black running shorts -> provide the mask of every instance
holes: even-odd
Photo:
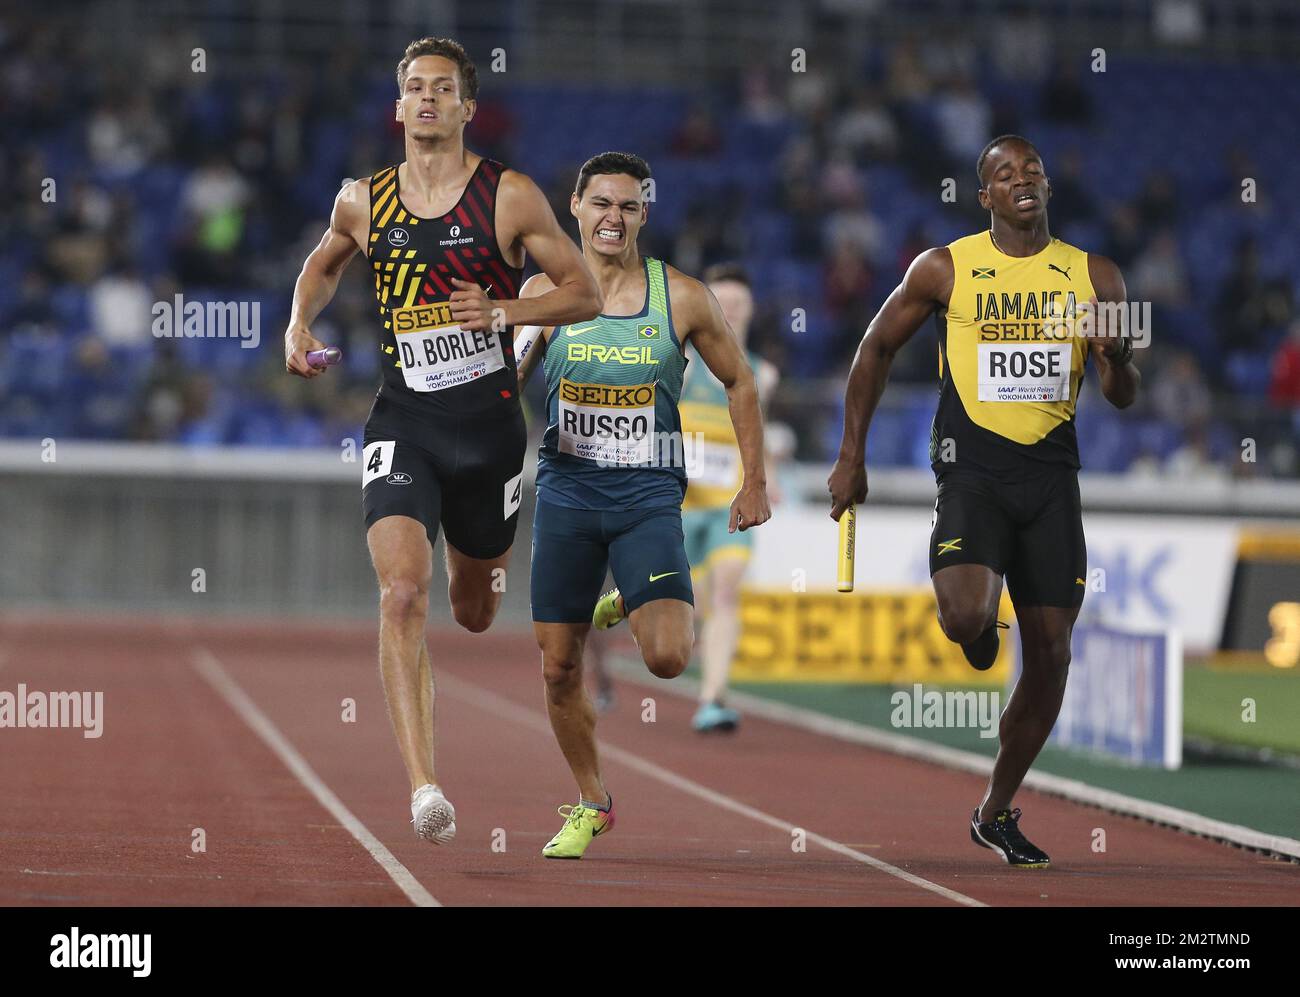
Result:
[[[396,403],[381,396],[375,399],[364,433],[363,470],[363,507],[367,529],[383,517],[398,515],[414,518],[424,525],[431,545],[435,543],[440,523],[448,542],[470,558],[489,559],[505,554],[514,541],[522,492],[522,475],[527,443],[523,411],[516,406],[500,416],[430,417],[409,412]]]
[[[994,476],[969,469],[949,469],[938,474],[938,494],[929,554],[930,575],[953,564],[979,563],[1004,576],[1014,605],[1079,608],[1086,588],[1087,560],[1076,468],[1028,461],[1019,474]]]

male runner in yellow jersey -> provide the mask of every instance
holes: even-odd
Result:
[[[1089,356],[1097,364],[1103,396],[1119,409],[1132,405],[1140,384],[1131,340],[1100,318],[1121,309],[1127,297],[1122,276],[1113,261],[1066,244],[1048,234],[1047,205],[1051,190],[1040,155],[1023,136],[1005,135],[991,141],[977,161],[980,205],[991,212],[991,229],[921,253],[872,321],[857,351],[846,388],[845,425],[839,456],[829,479],[833,519],[867,496],[864,447],[871,417],[883,391],[892,358],[929,316],[937,316],[941,375],[940,400],[932,431],[931,456],[939,487],[929,560],[941,626],[978,670],[992,666],[998,647],[996,615],[1004,574],[1020,626],[1024,668],[1000,721],[1000,747],[985,798],[971,818],[971,840],[998,852],[1013,867],[1046,867],[1050,859],[1020,833],[1013,797],[1056,721],[1068,674],[1071,632],[1085,593],[1086,559],[1079,494],[1075,407]],[[1094,307],[1097,302],[1119,305],[1115,310]]]
[[[463,47],[449,39],[424,38],[410,44],[397,68],[396,118],[405,127],[405,162],[344,186],[335,203],[329,228],[298,277],[285,346],[287,370],[308,379],[323,373],[307,364],[305,354],[322,346],[309,327],[334,295],[342,271],[359,250],[370,259],[381,324],[376,337],[384,378],[366,427],[362,482],[367,538],[380,589],[379,664],[388,707],[412,790],[411,815],[418,836],[441,845],[455,836],[455,812],[438,785],[434,767],[434,693],[430,657],[424,633],[433,566],[432,549],[440,525],[445,533],[449,599],[456,622],[475,634],[488,629],[498,608],[501,588],[492,582],[508,563],[518,516],[526,438],[516,387],[512,329],[515,324],[564,322],[590,318],[600,310],[601,295],[577,250],[558,224],[543,194],[529,178],[464,149],[463,132],[476,110],[477,73]],[[517,301],[526,253],[550,279],[548,293]]]
[[[691,724],[698,733],[731,732],[739,725],[739,713],[724,702],[730,669],[740,633],[739,592],[753,549],[753,533],[728,531],[729,506],[741,482],[741,465],[725,389],[705,366],[688,366],[680,404],[683,436],[689,442],[688,483],[682,519],[700,623],[701,678],[699,704]],[[765,405],[780,378],[775,366],[747,349],[748,330],[755,306],[748,276],[740,264],[726,263],[708,267],[702,278],[715,297],[755,376],[761,408]],[[775,500],[772,461],[768,461],[769,497]]]
[[[725,388],[745,476],[729,506],[730,531],[751,529],[770,518],[764,471],[762,426],[754,377],[713,296],[703,284],[638,251],[637,239],[649,209],[643,185],[651,171],[641,157],[612,151],[592,158],[582,167],[569,206],[579,225],[582,252],[602,291],[605,311],[594,319],[521,332],[519,348],[521,385],[544,352],[548,424],[539,453],[530,596],[535,633],[541,651],[548,711],[554,733],[580,791],[578,804],[560,808],[566,823],[542,850],[545,858],[580,859],[593,837],[614,827],[613,804],[601,778],[594,734],[595,712],[582,680],[583,648],[608,566],[619,589],[600,600],[610,618],[627,618],[647,668],[658,678],[675,678],[686,667],[693,641],[693,598],[680,519],[686,479],[678,406],[688,341]],[[522,294],[548,293],[551,279],[541,275],[530,280]]]

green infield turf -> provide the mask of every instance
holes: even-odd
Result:
[[[1232,745],[1265,748],[1300,755],[1300,674],[1260,665],[1236,666],[1187,664],[1184,674],[1184,735]]]

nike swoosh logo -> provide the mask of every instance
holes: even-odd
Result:
[[[650,582],[654,582],[665,577],[681,573],[679,571],[675,571],[656,575],[652,573],[649,577]]]
[[[595,324],[582,328],[570,328],[566,329],[566,336],[576,336],[590,331],[596,328]]]

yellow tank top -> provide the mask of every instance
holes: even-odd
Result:
[[[692,347],[688,347],[688,355],[694,362],[689,364],[679,403],[689,484],[682,508],[686,510],[728,508],[743,482],[743,466],[725,389],[704,364]],[[759,361],[755,354],[745,351],[746,358],[752,370],[757,374]]]
[[[1026,459],[1079,467],[1074,415],[1087,358],[1087,339],[1075,334],[1076,308],[1095,294],[1089,278],[1086,252],[1056,239],[1033,257],[1008,257],[995,247],[989,230],[953,241],[949,246],[954,268],[954,283],[947,311],[938,316],[940,399],[931,434],[930,459],[935,470],[968,467],[997,471],[1023,467]]]

